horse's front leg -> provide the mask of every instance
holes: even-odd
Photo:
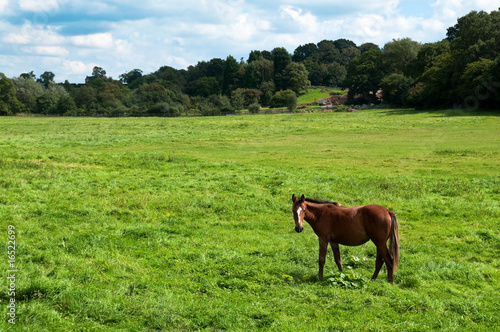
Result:
[[[321,280],[323,277],[323,273],[324,265],[326,260],[326,256],[328,243],[326,240],[319,238],[319,271],[318,276]]]
[[[334,256],[335,261],[337,266],[340,271],[344,271],[343,270],[341,262],[341,259],[339,247],[339,245],[340,244],[331,242],[331,245]]]

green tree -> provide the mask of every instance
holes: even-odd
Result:
[[[37,111],[36,101],[37,97],[41,95],[45,91],[44,86],[40,83],[35,81],[32,77],[28,75],[23,77],[13,78],[13,82],[16,90],[16,96],[19,101],[22,102],[29,112],[36,113]]]
[[[407,74],[408,65],[417,58],[418,52],[421,46],[421,44],[409,38],[404,38],[402,39],[394,39],[384,45],[383,59],[384,65],[389,72],[396,73],[400,73]]]
[[[250,52],[247,62],[249,64],[254,61],[258,60],[261,56],[261,51],[255,50],[254,50]]]
[[[20,76],[20,78],[29,79],[31,79],[35,81],[36,80],[36,76],[33,71],[28,72],[30,73],[22,73]]]
[[[55,74],[47,71],[43,73],[37,81],[41,83],[46,87],[52,82],[54,81]]]
[[[325,65],[325,72],[324,81],[325,85],[332,87],[336,87],[341,86],[343,82],[345,79],[347,73],[347,69],[342,65],[336,62],[333,63]]]
[[[420,79],[422,83],[418,92],[414,97],[415,100],[421,100],[423,104],[417,106],[422,106],[426,108],[433,107],[441,107],[450,106],[458,99],[454,79],[456,58],[450,51],[437,57],[430,68],[427,69],[422,75]]]
[[[353,60],[348,67],[346,77],[343,83],[343,87],[349,89],[348,94],[348,102],[353,103],[355,94],[361,94],[366,96],[373,95],[379,88],[379,84],[381,80],[385,75],[386,71],[382,65],[382,52],[375,49],[371,49]]]
[[[72,91],[72,95],[75,102],[78,108],[81,108],[88,112],[97,108],[97,93],[95,89],[89,86],[84,86],[79,88]]]
[[[338,48],[336,47],[334,42],[330,40],[323,40],[317,44],[318,48],[318,57],[317,62],[326,64],[329,63],[338,62],[342,62],[342,57]]]
[[[350,47],[344,48],[341,53],[342,57],[342,62],[343,64],[347,64],[351,62],[352,60],[360,55],[361,55],[361,51],[356,47],[352,46]]]
[[[336,48],[341,52],[348,48],[355,47],[353,48],[357,48],[356,44],[353,41],[345,39],[338,39],[333,42],[333,43]]]
[[[162,85],[167,89],[181,92],[185,89],[188,84],[188,72],[184,70],[178,70],[174,68],[167,66],[161,66],[157,71],[138,80],[141,84],[144,83],[148,84],[151,83],[156,82]],[[207,75],[200,76],[200,77],[209,76],[215,76],[211,74],[212,70],[210,70],[212,61],[208,65]],[[131,87],[132,88],[136,87],[134,83]],[[217,75],[221,76],[221,73],[217,73]]]
[[[22,103],[17,99],[16,94],[16,90],[13,82],[9,79],[2,73],[0,73],[0,115],[11,115],[22,112],[25,109]]]
[[[494,11],[490,13],[473,11],[463,17],[459,18],[456,25],[448,29],[447,38],[449,42],[449,51],[446,42],[434,45],[419,53],[416,60],[427,65],[415,86],[409,89],[408,98],[415,106],[430,107],[449,107],[453,105],[475,108],[480,107],[499,107],[496,103],[497,91],[494,68],[500,53],[500,11]],[[432,61],[431,65],[427,64]]]
[[[137,89],[136,94],[140,103],[146,108],[149,108],[154,105],[161,102],[171,102],[173,101],[171,97],[171,92],[160,84],[155,82],[154,83],[146,84],[142,85]]]
[[[69,95],[62,95],[57,102],[54,113],[60,115],[69,114],[76,111],[77,107],[75,102],[71,96]]]
[[[260,84],[267,82],[272,81],[274,77],[274,65],[272,61],[267,59],[262,56],[259,59],[253,63],[255,64],[257,70],[257,74],[260,79]]]
[[[460,53],[460,63],[465,70],[465,64],[474,62],[482,58],[493,60],[500,54],[500,7],[499,10],[489,13],[482,11],[473,11],[457,20],[457,24],[447,30],[447,38],[450,42],[451,50]]]
[[[266,81],[268,82],[263,82],[260,87],[260,91],[262,92],[261,101],[262,105],[269,105],[272,98],[276,89],[275,85],[273,81]]]
[[[261,80],[258,69],[257,61],[254,61],[244,66],[245,75],[244,76],[244,86],[247,88],[256,88],[260,85],[261,81]]]
[[[114,102],[117,98],[118,93],[119,95],[120,90],[119,86],[113,83],[109,82],[104,82],[104,83],[101,88],[98,92],[98,98],[99,102],[103,103],[107,103]]]
[[[92,77],[97,78],[106,78],[106,72],[102,67],[94,66],[92,73]]]
[[[281,47],[277,47],[272,50],[272,58],[274,65],[274,73],[277,74],[281,74],[286,67],[292,62],[292,58],[291,56],[285,48]]]
[[[37,107],[37,113],[46,115],[57,114],[57,104],[60,96],[55,93],[49,91],[45,91],[44,93],[37,97],[36,101]]]
[[[284,70],[284,77],[287,83],[287,87],[297,93],[304,89],[307,90],[312,83],[308,80],[308,72],[305,67],[304,64],[300,64],[295,62],[291,62]]]
[[[422,75],[425,70],[431,67],[433,63],[438,56],[442,54],[450,51],[450,44],[448,40],[444,39],[443,41],[432,43],[427,43],[421,46],[418,52],[417,56],[409,65],[408,75],[416,78]]]
[[[383,91],[383,98],[384,102],[391,104],[395,106],[399,106],[403,105],[403,98],[407,93],[413,82],[413,80],[404,76],[403,74],[398,73],[394,73],[385,77],[381,80],[380,85]]]
[[[135,69],[127,73],[121,74],[119,77],[120,81],[128,85],[129,88],[137,88],[141,81],[143,76],[143,71],[139,69]]]
[[[313,59],[313,61],[317,61],[318,51],[318,47],[316,44],[312,43],[307,43],[309,44],[301,45],[296,48],[294,52],[292,57],[292,61],[298,62],[302,62],[306,60],[307,59]]]
[[[285,89],[287,86],[287,80],[285,76],[284,70],[292,61],[292,57],[285,48],[281,47],[273,48],[272,55],[274,67],[274,81],[278,89]]]
[[[230,95],[231,91],[237,88],[237,82],[238,74],[240,66],[236,59],[230,55],[226,59],[224,67],[222,83],[222,90],[225,95]]]
[[[359,46],[359,51],[360,49],[361,53],[364,53],[372,49],[374,49],[380,51],[380,49],[378,45],[368,42],[370,43],[365,43]]]
[[[220,90],[219,84],[216,78],[214,77],[202,77],[194,82],[191,87],[190,90],[192,95],[197,96],[207,97],[213,94],[218,94]]]
[[[481,59],[475,62],[468,64],[460,80],[460,84],[458,88],[460,95],[464,99],[462,107],[475,109],[478,108],[497,108],[500,103],[500,55],[494,61],[487,59]]]
[[[313,61],[310,57],[302,62],[309,74],[308,78],[313,86],[324,85],[326,85],[325,78],[326,74],[327,76],[326,70],[326,66],[325,64],[321,64],[315,61]]]

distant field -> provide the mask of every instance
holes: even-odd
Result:
[[[500,326],[500,175],[500,119],[497,113],[466,113],[459,111],[368,110],[352,113],[285,114],[187,118],[49,118],[15,117],[0,118],[0,195],[1,237],[6,250],[9,224],[16,228],[16,326],[23,331],[126,331],[252,330],[275,331],[491,331]],[[348,206],[374,203],[384,205],[398,215],[402,259],[392,287],[386,281],[385,266],[375,282],[368,282],[374,269],[375,247],[371,242],[359,247],[340,247],[346,274],[338,274],[329,250],[323,280],[316,279],[318,247],[317,238],[307,224],[303,233],[295,233],[290,199],[292,194],[334,200]],[[0,284],[1,331],[9,331],[7,283],[5,276]],[[5,250],[0,265],[3,272],[9,270],[7,254]]]
[[[307,93],[304,91],[302,91],[298,98],[298,104],[307,104],[311,103],[316,102],[321,99],[325,99],[329,97],[330,97],[330,93],[334,93],[338,95],[341,95],[345,93],[341,90],[339,90],[328,88],[316,88],[312,89],[309,89]]]

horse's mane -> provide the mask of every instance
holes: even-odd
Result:
[[[343,206],[340,203],[336,202],[329,201],[327,200],[317,199],[309,198],[305,198],[305,201],[318,204],[332,204],[336,206]]]

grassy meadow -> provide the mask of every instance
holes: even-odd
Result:
[[[500,325],[500,142],[498,113],[450,111],[421,112],[400,110],[365,110],[358,113],[289,114],[191,118],[74,118],[0,117],[0,236],[3,248],[0,270],[8,271],[7,245],[8,225],[16,227],[16,329],[22,331],[188,331],[192,330],[271,331],[491,331]],[[318,241],[309,224],[300,235],[295,232],[290,200],[293,194],[338,201],[344,205],[381,204],[397,213],[401,246],[401,261],[392,286],[387,283],[385,266],[376,281],[369,282],[375,266],[375,246],[370,242],[358,247],[340,246],[345,272],[339,274],[329,248],[323,281],[317,279]],[[0,284],[1,331],[9,330],[6,271]]]
[[[347,90],[341,90],[329,88],[313,88],[306,91],[301,91],[298,98],[298,104],[307,104],[316,102],[321,99],[325,99],[331,96],[331,95],[340,96],[347,94]]]

